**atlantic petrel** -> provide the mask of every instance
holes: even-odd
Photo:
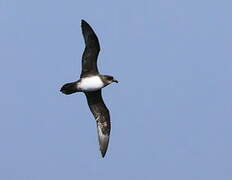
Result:
[[[60,90],[63,93],[67,95],[78,92],[84,92],[86,96],[89,107],[93,115],[96,120],[98,136],[99,143],[102,156],[103,157],[105,156],[108,146],[111,127],[109,110],[107,108],[102,98],[101,89],[113,82],[119,83],[113,76],[107,75],[101,75],[98,70],[97,63],[97,59],[100,49],[99,41],[95,33],[89,24],[85,21],[81,19],[81,23],[82,33],[84,38],[85,44],[85,49],[82,56],[82,71],[80,77],[80,79],[74,82],[64,84]]]

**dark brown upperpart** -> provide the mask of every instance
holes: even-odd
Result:
[[[100,45],[97,37],[95,33],[91,27],[86,21],[82,20],[81,23],[82,33],[84,38],[85,44],[85,49],[82,56],[82,71],[80,77],[85,77],[89,75],[96,75],[99,73],[97,65],[97,60],[100,49]]]
[[[86,98],[87,96],[87,101],[90,109],[95,119],[96,119],[98,128],[100,128],[100,131],[107,137],[109,137],[106,139],[102,137],[101,134],[98,130],[98,136],[100,148],[102,156],[103,157],[105,156],[108,146],[110,133],[111,127],[110,119],[110,115],[109,111],[104,102],[102,98],[101,91],[102,90],[97,90],[99,91],[89,92],[85,92]]]
[[[62,86],[60,90],[61,92],[67,95],[68,95],[78,92],[77,87],[77,82],[79,81],[74,81],[76,82],[67,83]]]
[[[109,75],[99,75],[104,84],[108,85],[114,82],[118,83],[118,81],[116,79],[115,80],[113,76]]]

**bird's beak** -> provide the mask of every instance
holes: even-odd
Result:
[[[113,82],[119,83],[118,82],[116,79],[113,79]]]

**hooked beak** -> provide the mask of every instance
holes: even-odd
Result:
[[[117,83],[119,82],[115,79],[113,79],[113,82]]]

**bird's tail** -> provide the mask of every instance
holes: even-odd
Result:
[[[62,86],[60,90],[61,92],[67,95],[77,92],[77,82],[70,82],[72,83],[67,83]]]
[[[97,121],[97,127],[98,137],[100,149],[102,156],[103,157],[105,156],[108,146],[109,142],[110,132],[110,124],[108,125],[104,124],[107,122],[103,122]]]

